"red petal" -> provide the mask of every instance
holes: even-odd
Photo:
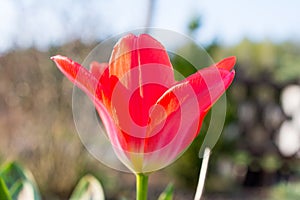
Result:
[[[197,135],[201,126],[203,120],[206,114],[211,107],[230,85],[234,77],[234,71],[229,72],[227,70],[209,67],[201,70],[184,81],[177,84],[171,88],[162,96],[151,110],[150,115],[151,120],[148,125],[147,129],[142,131],[140,137],[124,132],[122,137],[126,142],[127,149],[124,145],[124,150],[135,152],[151,153],[164,149],[164,156],[169,155],[164,159],[172,160],[176,158],[181,152],[187,148]]]
[[[175,101],[179,103],[188,96],[182,96],[183,99],[175,100],[174,91],[187,95],[196,95],[199,101],[199,105],[202,111],[204,112],[211,107],[211,106],[225,91],[231,83],[234,77],[235,71],[230,71],[233,67],[235,63],[235,57],[229,57],[209,67],[202,69],[183,80],[179,82],[167,91],[160,99],[158,103],[163,105],[165,109],[169,113],[173,112],[174,110],[178,109],[179,104],[174,103]],[[191,87],[195,94],[191,94]]]
[[[145,125],[146,121],[142,123],[133,122],[129,120],[135,119],[135,115],[142,120],[148,119],[138,114],[138,110],[142,110],[144,114],[148,115],[149,109],[145,104],[144,99],[140,98],[136,92],[132,94],[124,92],[125,88],[120,89],[116,94],[120,95],[113,104],[116,108],[117,119],[120,119],[119,124],[122,130],[123,136],[127,147],[123,146],[125,150],[149,153],[158,150],[167,146],[173,144],[174,138],[181,138],[177,143],[178,153],[187,147],[197,134],[205,115],[211,107],[229,86],[233,79],[234,75],[234,71],[227,71],[231,66],[224,69],[224,62],[220,62],[216,65],[201,70],[175,85],[163,94],[156,103],[152,104],[152,100],[158,97],[153,98],[149,104],[153,106],[150,111],[150,120],[146,129],[138,129],[134,124]],[[129,105],[130,111],[130,115],[127,110],[126,106],[119,101],[122,97],[126,99],[132,98]],[[151,89],[145,89],[145,94],[152,95]],[[186,129],[178,131],[183,125]],[[142,109],[147,107],[148,110]],[[176,134],[182,135],[180,137]]]
[[[164,94],[158,101],[153,110],[155,110],[157,106],[160,111],[154,112],[151,113],[151,119],[155,119],[149,125],[148,131],[150,131],[149,135],[153,135],[152,131],[157,131],[158,127],[160,127],[160,131],[151,138],[148,138],[145,142],[145,151],[151,152],[169,145],[177,145],[178,154],[186,148],[193,140],[199,130],[205,115],[211,107],[230,85],[233,80],[235,72],[226,70],[222,67],[209,67],[201,70],[175,85],[166,92]],[[182,126],[187,128],[183,129],[182,130]]]
[[[122,81],[125,86],[130,86],[130,82],[137,78],[142,81],[145,77],[143,76],[149,76],[143,72],[143,66],[151,64],[156,74],[160,79],[160,82],[171,86],[174,82],[174,76],[172,66],[170,62],[169,57],[166,51],[162,45],[156,40],[147,34],[143,34],[139,36],[137,36],[130,34],[121,39],[115,46],[112,53],[109,64],[110,69],[109,70],[110,74],[115,76]],[[126,77],[126,80],[123,79],[126,73],[131,73],[131,69],[138,67],[140,72],[139,77]],[[165,66],[169,68],[169,70],[164,70]]]
[[[100,116],[110,138],[112,143],[115,147],[120,149],[120,138],[115,136],[119,135],[119,130],[117,129],[113,120],[111,117],[111,113],[108,108],[104,106],[103,102],[100,99],[100,92],[102,92],[99,87],[98,81],[93,74],[100,75],[100,71],[101,71],[99,67],[105,67],[101,64],[99,65],[94,63],[91,70],[93,72],[91,73],[82,66],[68,58],[63,56],[58,55],[51,58],[56,64],[59,69],[76,85],[86,93],[94,103]],[[103,100],[106,101],[106,99]]]
[[[108,69],[108,63],[99,63],[94,61],[94,63],[93,61],[90,65],[90,71],[94,76],[98,81],[103,74],[106,69]]]
[[[57,55],[50,58],[56,63],[56,64],[58,68],[62,71],[64,75],[80,88],[86,92],[90,97],[94,97],[97,86],[97,79],[87,70],[84,67],[68,58],[63,56]]]
[[[110,88],[110,93],[113,94],[111,100],[111,104],[115,106],[117,117],[122,127],[131,125],[146,126],[148,122],[149,109],[166,90],[168,88],[175,83],[173,69],[166,51],[160,43],[150,36],[146,34],[144,34],[137,36],[130,34],[121,39],[114,48],[109,64],[109,77],[116,77],[120,81],[111,87]],[[129,111],[124,110],[124,105],[121,106],[120,99],[126,97],[126,103],[129,104]],[[130,116],[134,124],[130,123],[128,125],[127,120]],[[136,129],[126,127],[126,131]],[[123,124],[122,120],[127,122]],[[127,90],[127,92],[122,91],[120,90]]]
[[[236,62],[236,57],[234,56],[230,56],[232,57],[228,57],[215,64],[216,67],[228,70],[228,71],[232,70]]]

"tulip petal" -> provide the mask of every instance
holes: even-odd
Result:
[[[179,94],[196,95],[199,103],[200,110],[204,112],[208,110],[212,105],[230,85],[234,77],[235,71],[230,71],[233,67],[235,63],[235,57],[229,57],[209,67],[202,69],[183,80],[179,82],[172,87],[166,92],[161,97],[156,104],[161,105],[164,107],[167,116],[178,109],[182,100],[188,97],[186,96],[181,97],[177,101],[176,95],[174,95],[173,91],[178,91]],[[187,90],[188,88],[189,92],[183,90]],[[194,94],[191,93],[194,92]]]
[[[139,128],[147,125],[149,118],[149,110],[153,104],[154,105],[157,100],[169,87],[175,83],[173,69],[166,51],[160,43],[150,36],[146,34],[142,34],[137,36],[130,34],[121,39],[114,48],[109,64],[109,77],[114,77],[118,79],[118,82],[115,87],[110,87],[110,93],[112,97],[111,104],[115,106],[117,117],[115,118],[123,120],[125,122],[119,121],[121,129],[127,132],[131,132],[136,133]],[[121,93],[128,97],[125,101],[129,104],[129,111],[122,109],[123,105],[120,105],[119,99],[121,98]],[[132,119],[132,123],[127,123],[128,119]],[[117,86],[121,84],[121,88]],[[128,92],[124,93],[124,89]]]
[[[77,85],[80,89],[84,90],[89,96],[94,97],[97,86],[97,79],[87,70],[79,64],[66,57],[58,55],[50,58],[56,63],[56,64],[58,68],[62,71],[65,76],[70,79],[70,81]]]
[[[215,64],[214,66],[217,66],[215,67],[222,69],[220,68],[225,69],[229,71],[232,70],[236,62],[236,57],[234,56],[230,56],[232,57],[228,57]]]
[[[107,71],[108,67],[108,63],[99,63],[95,61],[91,63],[90,66],[90,71],[97,80],[99,80],[104,73],[106,69]]]
[[[188,138],[181,149],[183,149],[192,141],[197,134],[203,119],[206,114],[211,107],[230,85],[234,77],[234,71],[228,71],[232,66],[225,68],[225,65],[218,65],[224,63],[221,61],[215,65],[201,70],[182,81],[176,84],[163,94],[146,114],[150,111],[150,119],[146,128],[138,131],[138,128],[132,128],[134,123],[130,122],[131,116],[124,117],[126,106],[115,100],[116,111],[118,115],[116,118],[124,121],[120,123],[122,131],[122,136],[125,141],[124,150],[135,152],[143,152],[147,153],[155,151],[162,148],[171,142],[178,132],[180,124],[183,124],[187,131],[188,127],[193,126],[190,129],[194,128],[194,132],[189,134],[189,136],[182,136],[182,138]],[[122,94],[128,98],[129,98],[130,94],[124,95],[124,88],[118,90],[118,94]],[[131,105],[129,101],[129,106],[135,106],[139,107],[139,102],[135,101]],[[147,90],[146,94],[151,94],[151,86],[149,90]],[[136,132],[141,135],[132,134]],[[181,131],[183,135],[186,131]],[[126,125],[131,127],[124,128]],[[193,119],[199,122],[193,122]],[[132,147],[129,149],[126,147]]]
[[[173,149],[178,149],[171,152],[175,157],[191,143],[198,133],[205,115],[211,107],[230,85],[233,80],[235,72],[226,70],[224,65],[221,67],[211,67],[200,70],[196,73],[175,85],[165,92],[156,104],[159,108],[164,107],[163,111],[159,112],[155,114],[151,113],[151,119],[155,119],[149,125],[149,131],[157,131],[151,127],[162,127],[160,131],[155,135],[152,133],[147,133],[154,136],[147,138],[145,152],[149,152],[165,148],[171,145]]]
[[[109,109],[111,108],[111,93],[112,89],[110,88],[114,88],[114,87],[118,81],[114,76],[109,77],[109,67],[108,63],[99,63],[95,61],[90,64],[90,71],[93,76],[98,80],[98,90],[101,91],[102,95],[102,98],[101,98],[105,106]]]
[[[63,73],[72,82],[86,93],[91,100],[95,103],[96,107],[100,114],[104,112],[105,117],[101,119],[105,121],[107,117],[112,118],[107,114],[109,113],[101,101],[102,86],[98,84],[98,81],[93,74],[86,69],[84,67],[68,58],[63,56],[57,55],[50,58],[56,63],[57,66]],[[104,65],[99,65],[94,63],[93,68],[92,66],[91,70],[96,76],[100,71],[99,67],[104,67]]]
[[[91,70],[92,72],[87,71],[84,67],[68,58],[63,56],[58,55],[50,58],[56,63],[57,66],[63,73],[72,82],[81,89],[85,92],[95,105],[96,108],[105,127],[110,139],[112,143],[116,149],[122,149],[121,145],[124,145],[124,140],[122,140],[122,137],[115,137],[121,134],[117,128],[114,121],[111,116],[111,111],[107,108],[105,104],[106,98],[101,99],[102,92],[103,92],[101,84],[98,84],[98,80],[94,77],[93,72],[95,75],[99,75],[101,71],[98,67],[105,67],[105,65],[94,64]],[[127,157],[123,155],[122,157]]]
[[[172,84],[175,82],[174,77],[172,66],[167,53],[164,47],[156,40],[150,36],[146,34],[142,34],[138,36],[132,35],[134,34],[129,34],[121,39],[115,46],[112,53],[109,63],[110,67],[110,75],[114,75],[121,81],[126,73],[130,72],[133,68],[138,67],[140,71],[140,76],[138,80],[142,80],[144,76],[148,75],[142,73],[142,69],[143,65],[153,64],[152,67],[156,72],[156,76],[159,76],[161,80],[160,83]],[[132,77],[128,76],[126,81],[124,79],[124,85],[129,86]],[[171,69],[167,71],[156,67],[155,66],[159,65],[163,67],[167,67]]]

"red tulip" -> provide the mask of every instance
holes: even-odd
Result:
[[[229,57],[212,66],[200,70],[196,73],[179,82],[175,81],[173,69],[166,51],[160,43],[146,33],[138,36],[130,34],[121,39],[114,47],[109,63],[92,63],[89,71],[77,63],[68,58],[59,55],[52,57],[58,67],[71,81],[85,92],[93,101],[106,129],[109,138],[119,159],[131,170],[136,173],[144,173],[153,171],[166,166],[176,159],[191,143],[199,132],[203,119],[212,106],[231,84],[235,73],[232,69],[235,63],[235,57]]]

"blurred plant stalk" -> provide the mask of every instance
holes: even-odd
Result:
[[[205,181],[207,170],[209,160],[210,156],[210,152],[211,152],[210,148],[206,147],[204,151],[203,159],[199,176],[199,179],[197,188],[194,200],[200,200],[203,193],[203,192]]]

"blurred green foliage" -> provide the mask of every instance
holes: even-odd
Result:
[[[28,199],[39,200],[41,199],[38,188],[32,175],[30,171],[27,170],[17,163],[15,162],[11,162],[1,166],[0,171],[0,177],[2,181],[2,185],[5,184],[9,192],[9,197],[12,199]]]
[[[169,184],[164,191],[159,197],[158,200],[172,200],[173,198],[174,189],[173,184]]]
[[[91,175],[85,175],[85,176],[81,178],[79,182],[75,188],[70,198],[72,200],[80,200],[89,199],[100,200],[104,200],[105,198],[104,192],[101,184],[96,178]]]
[[[282,183],[273,187],[272,188],[270,191],[269,198],[267,199],[274,200],[283,200],[281,199],[290,200],[295,200],[300,199],[300,183],[299,183],[295,182],[297,183],[293,183],[285,184],[287,183]]]
[[[10,197],[9,191],[2,177],[0,177],[0,199],[12,200],[11,199],[11,195]]]

